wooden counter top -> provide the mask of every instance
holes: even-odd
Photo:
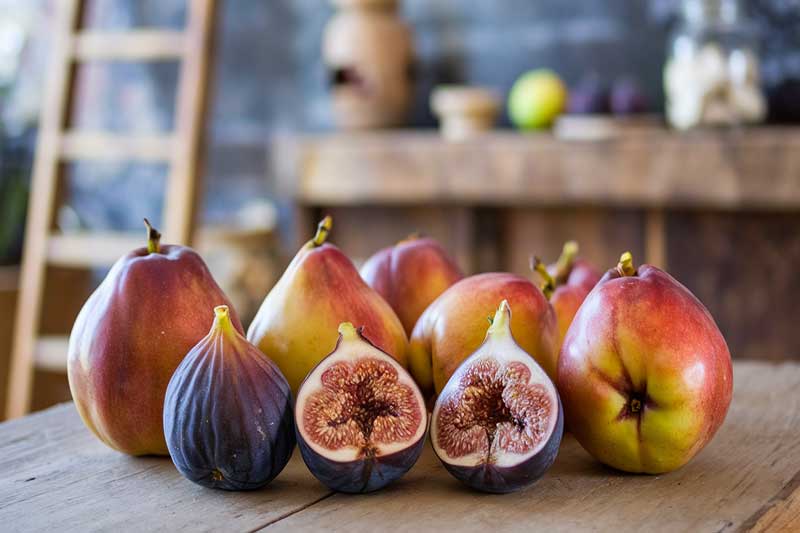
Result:
[[[496,131],[466,142],[447,142],[435,131],[393,131],[278,138],[274,147],[277,175],[281,189],[299,204],[334,206],[357,205],[417,205],[436,204],[536,206],[615,206],[638,207],[792,210],[800,209],[800,128],[767,127],[737,130],[720,130],[679,133],[660,128],[639,129],[597,141],[563,140],[547,134],[521,134],[509,131]]]
[[[734,402],[724,426],[707,448],[687,466],[670,474],[658,476],[625,475],[606,468],[593,461],[571,437],[566,437],[554,466],[539,483],[522,492],[506,495],[484,495],[466,490],[441,467],[428,446],[416,466],[396,484],[374,494],[357,496],[330,493],[308,473],[297,452],[281,475],[263,491],[234,493],[205,489],[181,478],[167,458],[130,458],[106,448],[85,429],[71,403],[0,426],[0,528],[9,531],[49,530],[162,531],[192,530],[225,531],[325,531],[369,532],[385,530],[415,532],[533,530],[550,531],[601,530],[626,531],[725,531],[778,529],[798,531],[800,520],[800,364],[773,365],[736,362]]]

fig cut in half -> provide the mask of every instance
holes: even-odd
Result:
[[[536,361],[515,342],[510,329],[511,311],[505,299],[497,311],[482,345],[459,366],[438,397],[432,414],[431,438],[434,451],[451,474],[473,489],[494,493],[507,493],[529,486],[541,477],[555,460],[563,433],[563,413],[556,387]]]
[[[339,338],[335,349],[312,370],[299,388],[295,408],[297,439],[302,456],[311,473],[320,481],[333,490],[350,493],[361,493],[377,490],[399,478],[413,466],[421,452],[427,427],[427,412],[423,396],[408,372],[390,356],[373,345],[350,322],[339,325]]]

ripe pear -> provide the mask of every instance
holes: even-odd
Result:
[[[200,256],[191,249],[183,246],[159,244],[160,234],[145,221],[148,231],[148,245],[137,249],[118,260],[100,285],[83,306],[73,327],[68,347],[68,374],[70,389],[78,411],[88,428],[110,447],[131,455],[167,455],[168,451],[163,429],[163,406],[167,386],[175,370],[194,345],[208,333],[208,309],[218,305],[228,305],[231,323],[239,332],[244,330],[228,299],[214,280]]]
[[[328,215],[319,225],[316,235],[301,248],[277,283],[266,297],[248,330],[247,338],[276,363],[288,381],[295,395],[306,375],[337,345],[339,323],[349,322],[363,326],[363,335],[406,368],[407,338],[401,322],[387,302],[363,281],[354,265],[336,246],[325,242],[332,226],[332,219]]]
[[[439,296],[425,311],[417,322],[410,339],[409,358],[411,373],[424,393],[440,393],[460,364],[482,344],[485,336],[487,319],[493,316],[500,301],[507,300],[514,310],[511,327],[516,342],[533,357],[551,378],[555,376],[557,356],[557,326],[555,312],[541,291],[529,280],[516,274],[495,272],[470,276],[456,283]]]
[[[410,335],[419,317],[424,311],[439,295],[456,282],[463,278],[461,271],[436,240],[412,235],[393,246],[385,248],[377,252],[365,262],[361,270],[362,278],[386,300],[397,314],[404,326],[406,333]]]
[[[574,317],[584,300],[600,279],[601,275],[599,271],[587,261],[577,257],[579,250],[578,244],[574,241],[568,241],[564,245],[562,254],[556,263],[546,266],[537,258],[532,258],[532,268],[542,277],[543,281],[541,288],[553,307],[557,316],[559,335],[558,345],[559,350],[568,329]]]

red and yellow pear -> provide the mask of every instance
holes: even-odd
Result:
[[[460,364],[482,344],[486,330],[487,319],[494,316],[498,303],[506,299],[514,311],[511,321],[511,329],[518,344],[533,357],[551,378],[555,376],[557,356],[557,328],[555,312],[541,291],[529,279],[510,273],[486,273],[465,278],[452,286],[439,296],[424,312],[414,328],[409,347],[409,365],[412,374],[423,391],[439,393]]]
[[[463,278],[462,272],[436,240],[429,238],[422,238],[412,235],[393,246],[385,248],[377,252],[365,262],[360,271],[365,281],[389,303],[400,319],[408,336],[412,333],[413,328],[421,314],[439,295],[456,282]]]
[[[651,265],[634,267],[630,253],[624,253],[617,267],[607,272],[581,306],[565,338],[558,364],[558,386],[569,426],[581,445],[599,461],[623,471],[656,474],[675,470],[688,462],[709,442],[723,422],[731,400],[733,381],[731,359],[725,340],[707,309],[689,290],[667,273]]]
[[[231,308],[231,322],[238,331],[244,331],[228,299],[214,280],[200,256],[188,247],[160,244],[160,234],[145,221],[148,231],[148,244],[119,259],[79,313],[70,336],[68,355],[68,374],[70,389],[78,411],[85,424],[108,446],[132,455],[168,454],[163,428],[163,406],[166,389],[174,371],[194,345],[207,334],[208,309],[222,304]]]
[[[317,234],[300,249],[284,273],[263,302],[247,333],[248,340],[257,346],[277,364],[289,383],[294,394],[306,376],[337,344],[339,323],[350,322],[364,327],[363,334],[370,342],[396,359],[402,366],[406,367],[407,338],[400,321],[388,303],[374,290],[365,283],[352,263],[338,248],[326,242],[333,221],[329,216],[319,223]]]

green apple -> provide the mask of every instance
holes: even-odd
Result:
[[[562,113],[566,105],[568,93],[565,85],[556,73],[547,69],[536,69],[523,74],[514,84],[510,92],[508,100],[508,111],[510,119],[515,126],[523,130],[537,129],[549,127],[557,116]]]

